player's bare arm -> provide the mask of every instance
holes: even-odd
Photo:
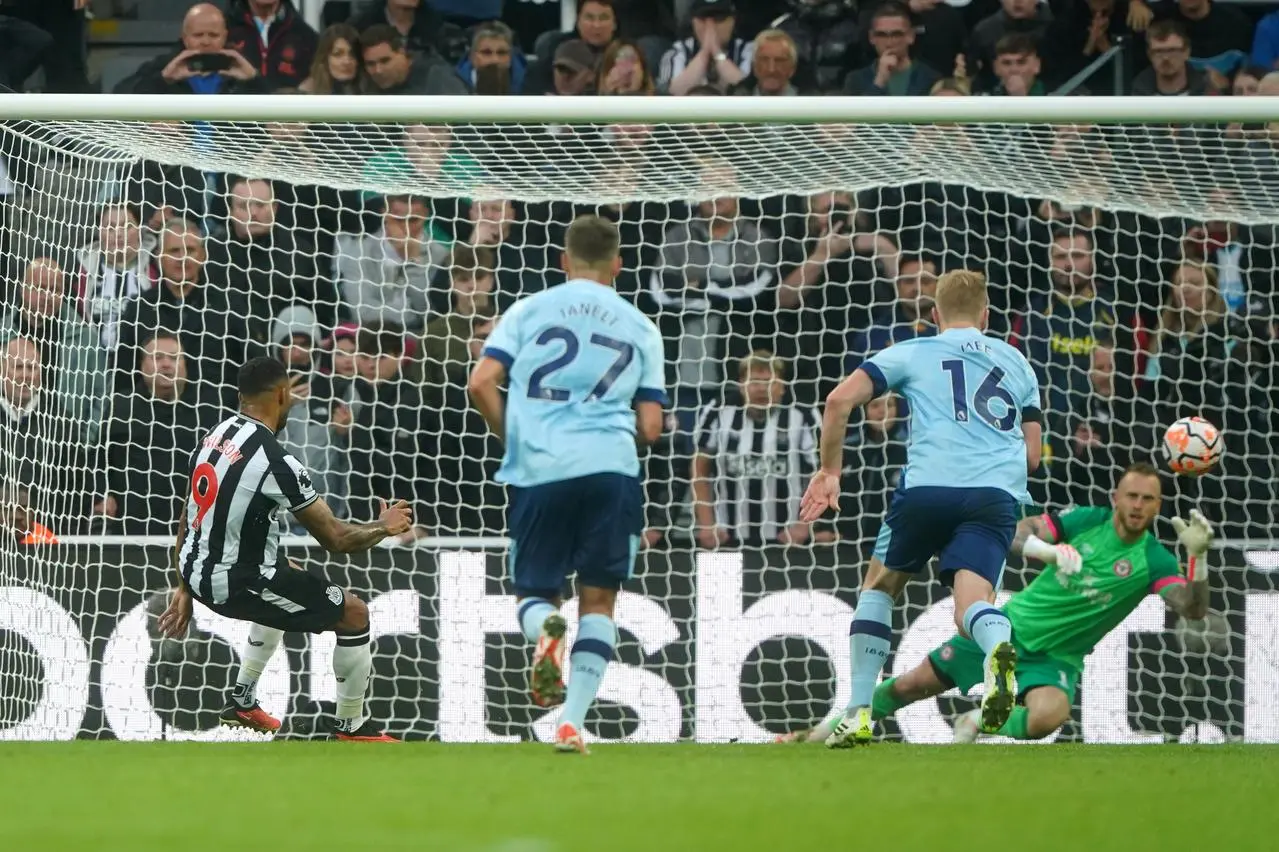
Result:
[[[873,397],[875,392],[873,380],[864,370],[858,369],[838,385],[827,397],[823,418],[820,446],[820,468],[815,474],[801,501],[800,520],[807,523],[815,522],[829,507],[838,510],[839,485],[843,464],[843,447],[850,415],[856,408],[866,405]]]
[[[468,383],[468,391],[473,403],[484,419],[490,431],[501,440],[505,441],[505,408],[500,390],[506,379],[506,370],[501,362],[491,357],[483,357],[473,370]]]
[[[1047,564],[1056,566],[1060,574],[1070,575],[1078,572],[1082,566],[1082,555],[1070,544],[1056,542],[1056,537],[1053,527],[1045,515],[1023,519],[1018,525],[1010,549],[1012,553]]]
[[[381,507],[379,520],[363,524],[355,524],[342,521],[335,517],[327,504],[322,500],[316,500],[295,514],[296,518],[315,538],[321,545],[331,552],[340,553],[350,553],[369,549],[386,538],[404,533],[412,527],[412,512],[407,502],[401,500],[389,506],[385,501],[380,501]]]
[[[1022,424],[1023,433],[1026,446],[1027,466],[1028,473],[1033,473],[1039,466],[1041,462],[1043,446],[1043,430],[1041,422],[1027,421]]]
[[[633,406],[636,413],[636,430],[637,444],[641,447],[651,446],[661,438],[664,415],[661,403],[650,401],[636,401]]]
[[[170,638],[177,638],[185,635],[193,612],[193,602],[190,591],[181,573],[179,557],[185,538],[187,526],[187,509],[184,503],[178,521],[178,529],[173,556],[173,569],[178,578],[175,587],[171,593],[168,605],[158,620],[158,626],[162,634]]]

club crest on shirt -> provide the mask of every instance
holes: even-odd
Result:
[[[941,647],[940,652],[940,656],[943,661],[948,661],[952,659],[954,655],[954,649],[948,644]]]
[[[1118,576],[1126,578],[1131,574],[1133,566],[1129,560],[1123,559],[1116,562],[1113,566],[1114,573]]]

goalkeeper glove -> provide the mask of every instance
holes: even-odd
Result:
[[[1031,534],[1027,539],[1022,551],[1024,556],[1036,559],[1045,563],[1056,565],[1058,577],[1068,577],[1078,573],[1082,567],[1082,556],[1074,547],[1068,544],[1050,544]]]
[[[1205,517],[1196,509],[1192,509],[1188,521],[1178,517],[1172,518],[1172,523],[1177,533],[1179,542],[1185,547],[1188,555],[1187,578],[1189,582],[1207,581],[1208,569],[1206,561],[1206,554],[1213,540],[1214,529]]]

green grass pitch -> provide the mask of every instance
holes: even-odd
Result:
[[[817,850],[827,852],[939,850],[1230,851],[1279,849],[1279,748],[1259,746],[1031,746],[929,747],[883,744],[853,752],[830,752],[818,746],[597,746],[590,757],[554,754],[546,745],[476,746],[421,743],[388,746],[329,743],[227,744],[79,742],[0,744],[0,851],[109,850],[375,852],[422,849],[443,852],[673,852],[677,850]]]

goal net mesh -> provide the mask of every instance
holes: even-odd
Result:
[[[616,286],[656,320],[667,342],[670,413],[664,438],[645,461],[646,545],[618,606],[622,643],[588,727],[600,739],[754,741],[816,722],[848,697],[846,629],[869,550],[903,462],[909,414],[900,400],[879,401],[854,419],[847,437],[843,514],[807,529],[794,524],[798,497],[813,463],[821,399],[845,372],[887,345],[931,332],[928,302],[937,274],[960,267],[985,271],[991,284],[991,333],[1020,345],[1042,376],[1047,424],[1045,463],[1031,486],[1039,507],[1108,503],[1118,469],[1157,457],[1163,425],[1200,414],[1225,430],[1224,463],[1203,479],[1165,479],[1164,519],[1198,504],[1225,539],[1258,541],[1214,555],[1213,614],[1203,622],[1182,622],[1151,597],[1090,656],[1064,737],[1090,741],[1279,740],[1279,621],[1268,553],[1275,523],[1275,284],[1279,167],[1266,128],[1049,125],[436,125],[10,121],[0,128],[3,304],[0,433],[6,531],[0,549],[0,738],[236,738],[215,726],[248,628],[201,610],[188,638],[161,641],[154,625],[169,586],[168,559],[190,451],[233,404],[235,371],[245,358],[271,353],[288,363],[301,398],[282,436],[340,517],[369,518],[379,496],[410,499],[420,525],[415,540],[345,558],[292,539],[289,556],[370,598],[375,648],[371,711],[398,735],[459,741],[546,738],[550,721],[529,703],[524,680],[528,656],[504,568],[504,491],[491,482],[501,451],[467,403],[464,379],[493,322],[518,298],[560,282],[563,233],[576,214],[595,212],[619,222],[625,266]],[[289,636],[261,680],[260,699],[297,736],[312,734],[334,700],[331,636]],[[929,578],[907,592],[887,672],[903,673],[953,631],[948,594]],[[922,743],[949,739],[948,720],[974,703],[954,692],[899,714],[884,732]],[[1004,588],[1015,593],[1034,575],[1012,560]]]

